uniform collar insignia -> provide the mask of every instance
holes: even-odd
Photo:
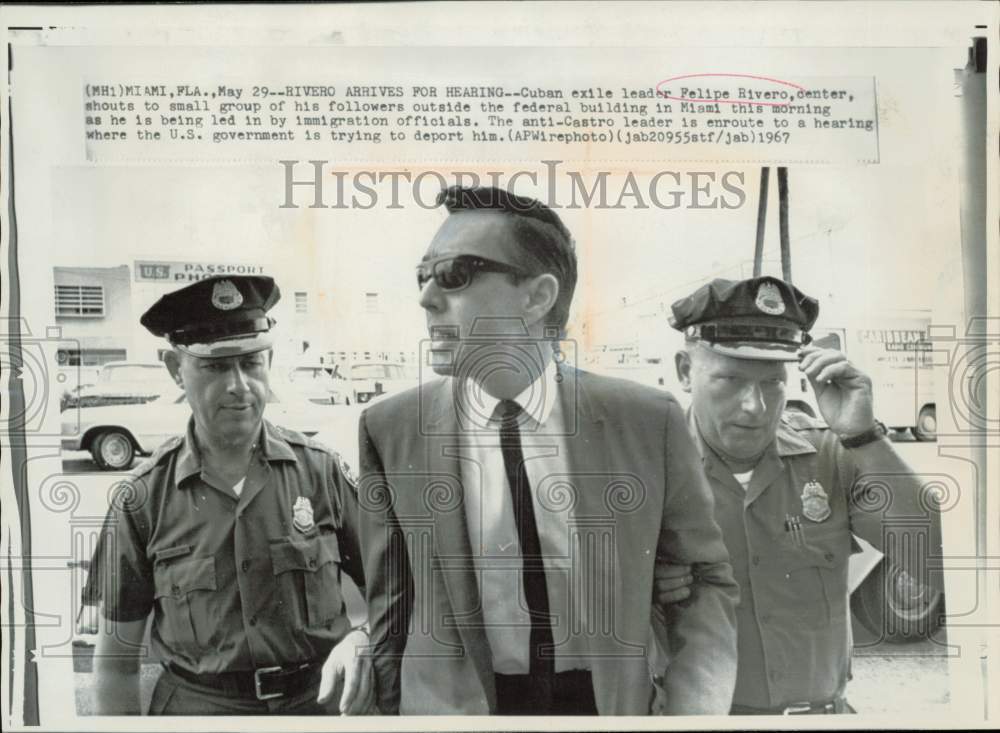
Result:
[[[351,485],[358,486],[358,480],[356,475],[344,458],[338,454],[337,457],[338,466],[342,474]]]

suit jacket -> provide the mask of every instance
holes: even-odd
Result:
[[[581,633],[587,642],[597,709],[602,714],[649,714],[654,682],[661,685],[667,714],[727,714],[737,673],[734,607],[739,596],[719,527],[714,521],[712,498],[680,406],[670,394],[628,382],[562,368],[558,391],[567,424],[565,482],[558,482],[572,504],[572,567],[583,593]],[[454,380],[445,377],[368,407],[360,420],[360,526],[379,707],[386,714],[486,714],[496,712],[496,697],[491,652],[487,641],[463,503]],[[695,578],[689,600],[663,608],[652,606],[654,565],[658,562],[692,564]],[[652,652],[651,613],[664,624],[654,624],[667,661]]]

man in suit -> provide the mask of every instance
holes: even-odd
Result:
[[[559,347],[578,275],[571,235],[550,207],[496,188],[452,188],[440,195],[449,213],[416,271],[430,337],[428,360],[440,377],[370,407],[361,417],[360,521],[379,709],[406,714],[648,714],[656,686],[661,711],[674,714],[726,713],[729,709],[735,674],[734,607],[738,594],[698,458],[680,407],[668,393],[571,369]],[[692,566],[693,584],[688,600],[665,607],[650,605],[654,566],[669,562]]]

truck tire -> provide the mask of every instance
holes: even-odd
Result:
[[[130,434],[122,429],[109,429],[97,436],[92,444],[91,453],[95,462],[103,471],[122,471],[130,468],[135,456],[135,446]]]
[[[936,441],[937,430],[936,411],[935,405],[925,405],[919,412],[917,423],[912,429],[913,434],[916,440],[923,442],[932,441]]]
[[[884,559],[851,595],[851,609],[858,622],[879,639],[894,643],[902,643],[928,638],[936,632],[942,623],[944,612],[944,593],[916,582],[912,577]]]

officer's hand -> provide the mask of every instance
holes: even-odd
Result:
[[[831,430],[843,437],[859,434],[871,428],[874,424],[872,385],[871,379],[848,361],[841,351],[807,346],[800,349],[801,359],[798,367],[809,379],[813,387],[821,414]]]
[[[654,567],[654,601],[663,604],[675,603],[687,599],[691,593],[690,586],[693,582],[690,565],[683,565],[659,564]]]
[[[374,710],[374,681],[370,655],[363,653],[368,644],[368,636],[363,631],[357,630],[349,633],[331,652],[323,666],[317,701],[323,705],[332,698],[337,690],[341,690],[339,709],[342,715],[363,714]]]

